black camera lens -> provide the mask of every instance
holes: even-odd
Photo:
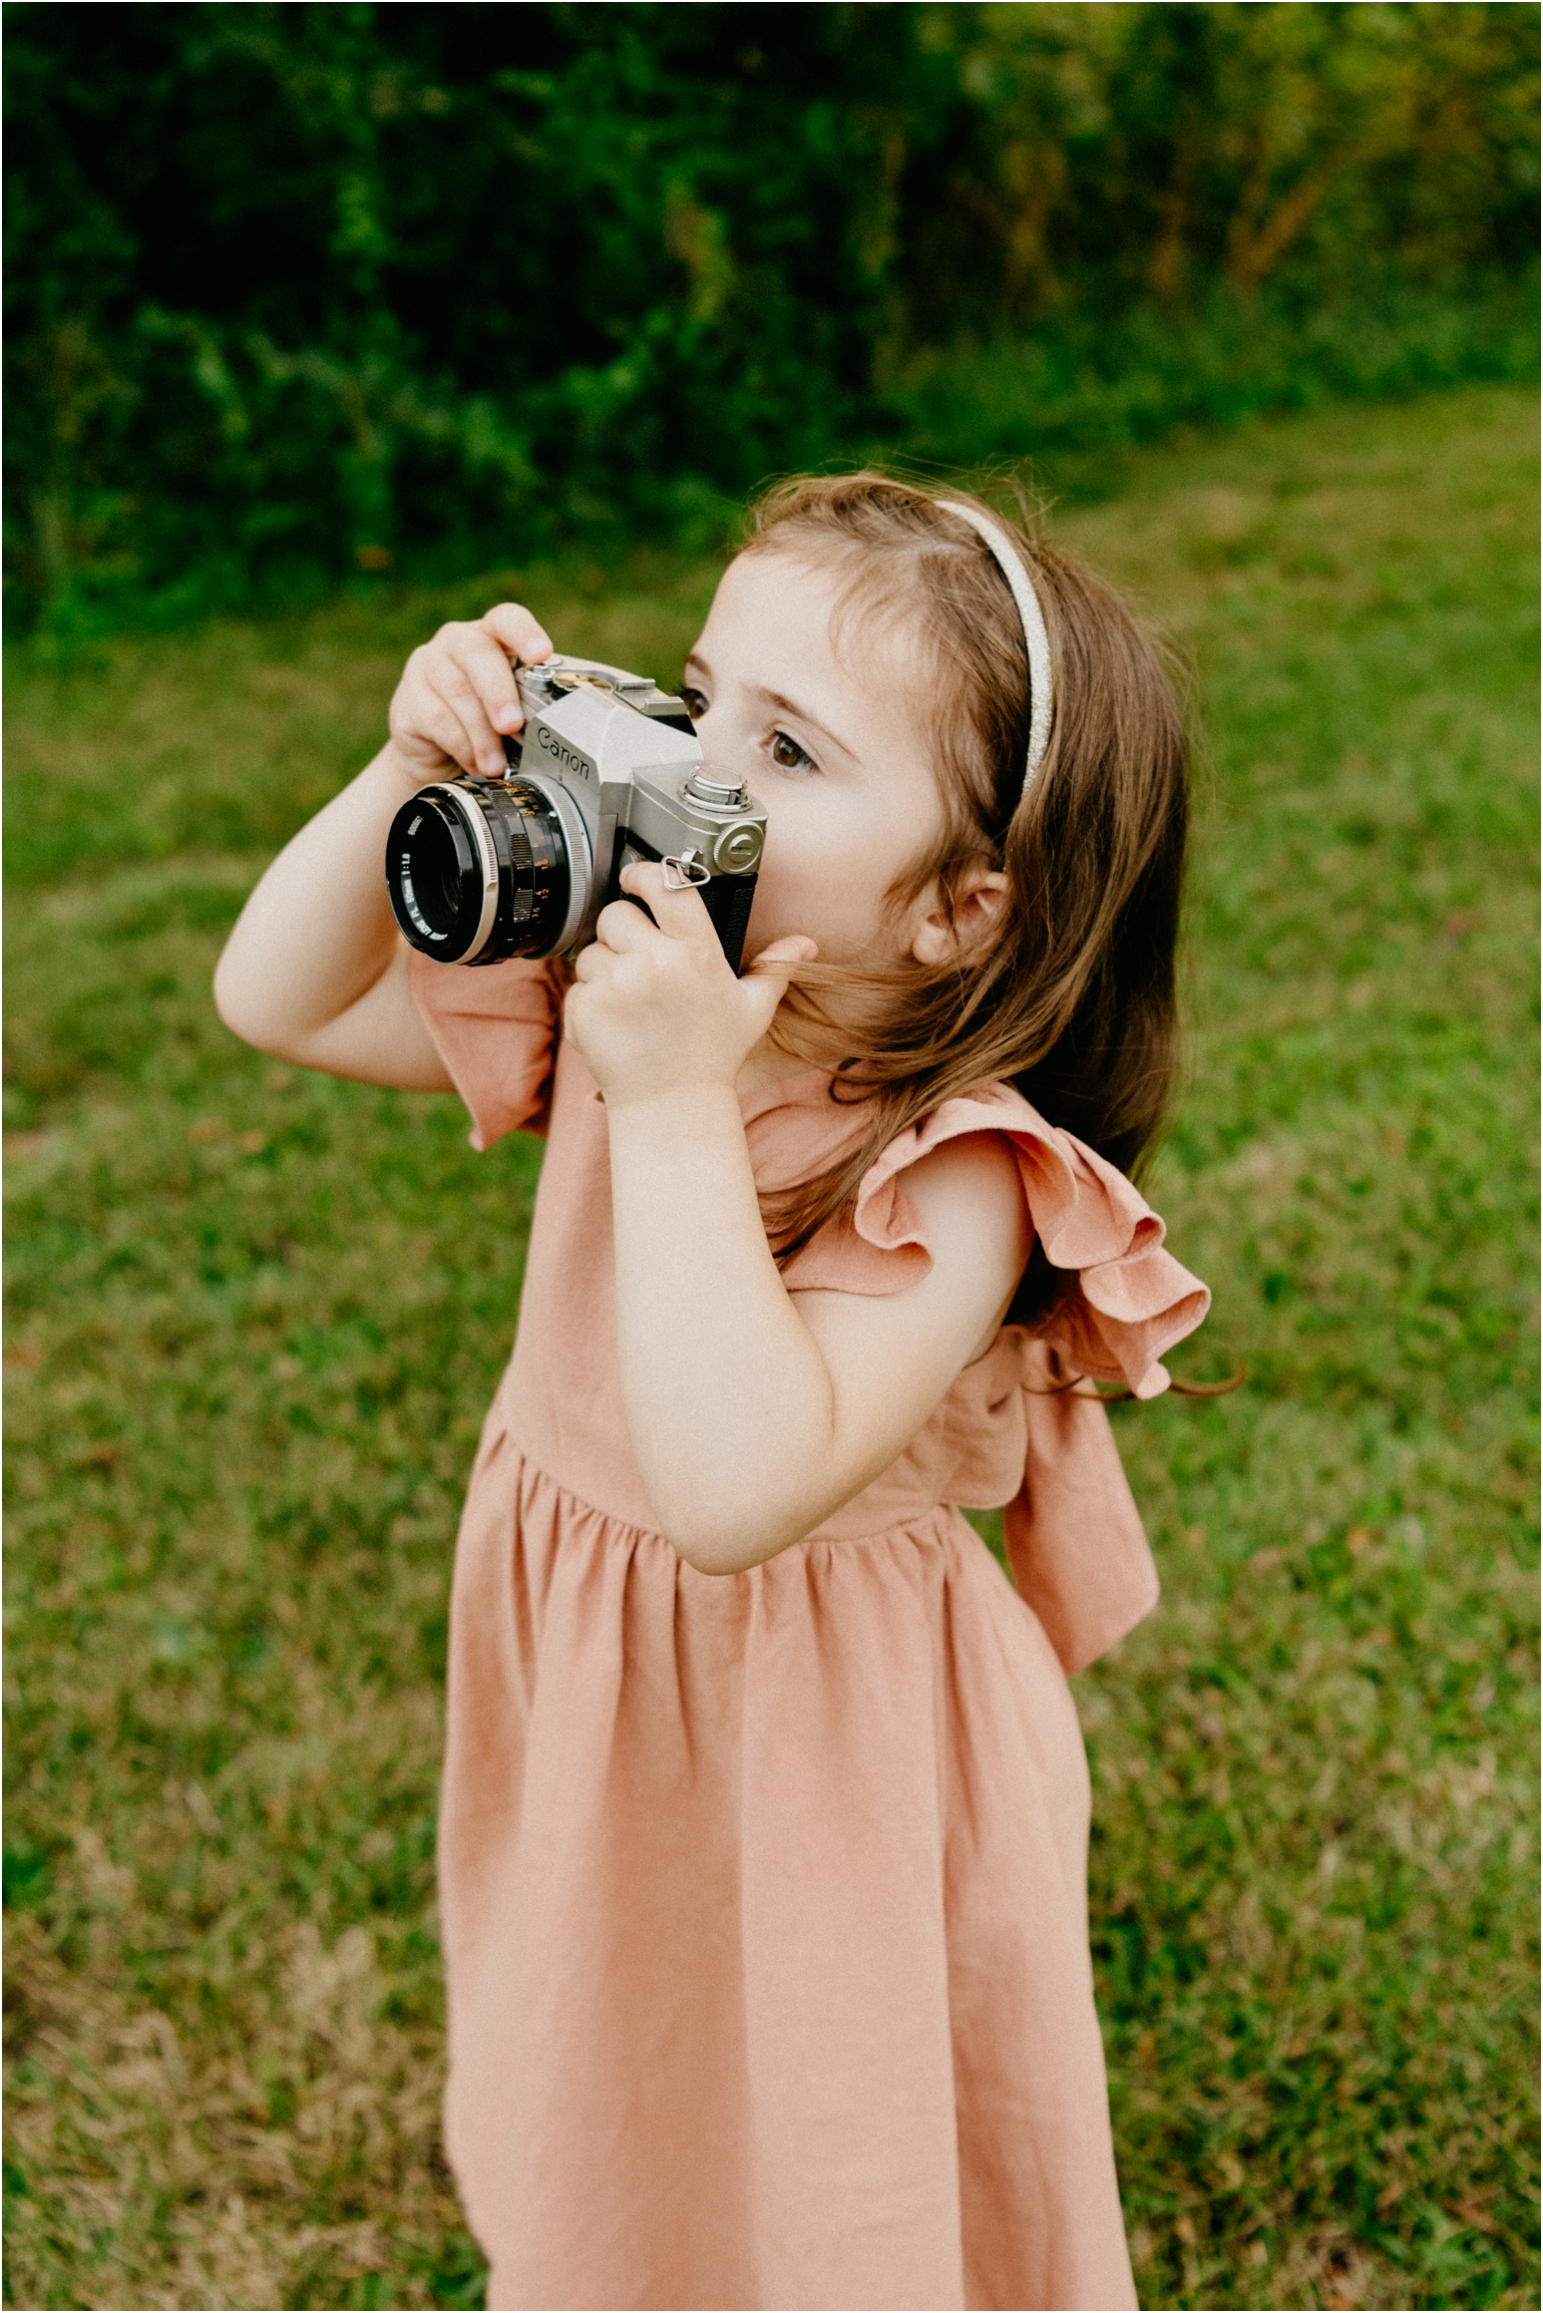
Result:
[[[574,877],[587,880],[588,862],[574,861],[557,807],[538,785],[518,778],[498,783],[463,777],[422,788],[394,817],[387,842],[387,884],[395,919],[411,945],[439,961],[478,965],[555,953],[569,923]]]

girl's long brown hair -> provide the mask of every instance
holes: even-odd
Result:
[[[875,623],[896,632],[930,710],[944,814],[943,836],[888,896],[898,912],[938,880],[947,906],[962,868],[982,862],[1006,874],[1009,890],[987,929],[944,962],[800,967],[777,1028],[790,1050],[834,1068],[833,1098],[863,1108],[845,1150],[825,1171],[769,1198],[767,1220],[784,1263],[852,1199],[865,1172],[891,1140],[950,1098],[1001,1080],[1127,1173],[1138,1171],[1161,1122],[1176,1047],[1175,961],[1187,824],[1187,746],[1183,717],[1158,653],[1113,589],[992,507],[1025,562],[1044,610],[1054,673],[1054,717],[1048,751],[1027,796],[1023,792],[1031,698],[1023,630],[1007,583],[986,545],[926,487],[867,470],[780,483],[753,507],[744,551],[838,571],[837,637]],[[1031,1263],[1014,1317],[1041,1315],[1056,1282],[1041,1256]]]

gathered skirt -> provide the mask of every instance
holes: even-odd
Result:
[[[491,2307],[1121,2308],[1135,2304],[1115,2177],[1085,1924],[1088,1770],[1068,1684],[1041,1626],[958,1511],[939,1505],[863,1538],[806,1541],[743,1576],[709,1578],[684,1565],[665,1538],[593,1509],[523,1456],[495,1404],[465,1507],[454,1583],[439,1886],[450,1995],[447,2147],[473,2230],[491,2260]]]

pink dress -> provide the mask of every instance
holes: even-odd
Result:
[[[416,999],[485,1146],[513,1127],[548,1132],[514,1353],[485,1425],[461,1529],[454,1578],[439,1881],[449,1998],[448,2150],[499,2308],[1117,2308],[1133,2306],[1085,1924],[1088,1771],[1067,1679],[1155,1604],[1157,1579],[1103,1410],[1085,1398],[1046,1394],[1048,1346],[1007,1327],[891,1468],[801,1543],[739,1577],[697,1574],[658,1532],[627,1441],[616,1363],[606,1110],[591,1077],[558,1033],[558,984],[537,964],[466,970],[413,960]],[[1205,1315],[1207,1292],[1162,1249],[1162,1225],[1124,1178],[1002,1086],[946,1105],[890,1147],[864,1180],[853,1220],[825,1229],[787,1273],[787,1285],[888,1294],[924,1275],[931,1256],[903,1174],[942,1139],[989,1130],[1013,1145],[1034,1226],[1052,1263],[1081,1273],[1081,1294],[1055,1345],[1079,1372],[1128,1377],[1145,1396],[1166,1383],[1155,1359]],[[782,1183],[821,1159],[852,1126],[816,1074],[751,1094],[743,1110],[757,1178]],[[1004,1505],[1015,1591],[957,1507]]]

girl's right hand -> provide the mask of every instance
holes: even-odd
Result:
[[[413,650],[391,703],[389,719],[392,750],[415,784],[425,784],[457,769],[498,778],[507,768],[502,736],[517,733],[524,721],[514,669],[549,658],[554,647],[544,630],[524,606],[504,602],[475,622],[451,622],[441,627],[431,641]]]

